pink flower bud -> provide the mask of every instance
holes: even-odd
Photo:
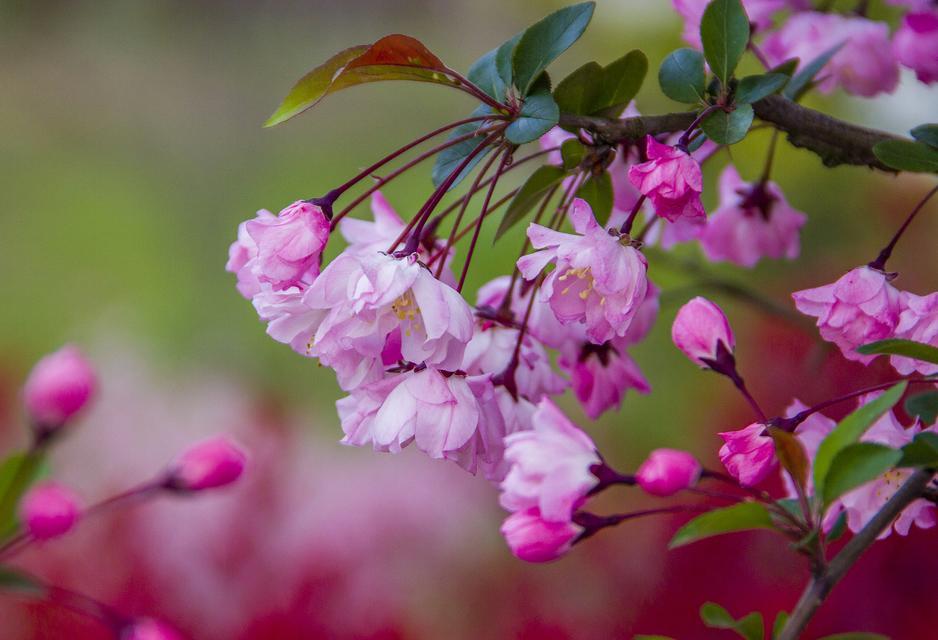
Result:
[[[573,542],[583,529],[567,520],[555,522],[547,521],[542,518],[537,507],[513,513],[504,521],[501,530],[512,553],[517,557],[528,562],[548,562],[558,559],[570,550]]]
[[[719,457],[728,472],[742,484],[748,486],[756,485],[764,479],[774,467],[776,463],[774,444],[772,438],[765,434],[765,425],[760,423],[754,423],[741,430],[719,433],[725,444],[719,449]]]
[[[67,345],[59,350],[44,357],[34,366],[24,386],[24,403],[31,419],[36,425],[49,429],[59,427],[86,405],[94,393],[96,385],[96,377],[92,368],[76,347]]]
[[[683,451],[671,449],[657,449],[652,452],[639,468],[636,475],[636,479],[640,487],[649,494],[664,497],[672,495],[695,484],[701,474],[701,466],[691,454]]]
[[[47,483],[36,486],[26,493],[22,500],[20,507],[20,518],[29,534],[39,540],[46,540],[60,536],[71,530],[78,520],[80,515],[79,501],[76,495],[66,487],[52,483]]]
[[[225,486],[237,480],[242,474],[247,463],[247,454],[240,446],[227,437],[219,436],[195,444],[181,454],[172,465],[169,486],[186,491],[197,491]]]
[[[719,342],[723,343],[728,351],[732,352],[735,345],[733,333],[728,321],[722,310],[714,303],[702,297],[696,297],[684,305],[678,312],[672,327],[672,339],[675,345],[693,361],[704,368],[711,366],[703,360],[717,360]]]
[[[182,636],[165,623],[156,620],[143,618],[135,621],[122,630],[119,637],[120,640],[183,640]]]

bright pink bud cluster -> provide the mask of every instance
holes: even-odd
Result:
[[[42,358],[34,367],[25,384],[23,394],[27,413],[34,424],[45,430],[54,429],[62,425],[85,407],[94,395],[97,385],[96,375],[92,367],[76,347],[68,345]]]
[[[71,530],[80,519],[80,502],[77,496],[68,488],[58,484],[48,482],[34,486],[24,495],[20,504],[20,518],[28,534],[38,540],[46,540],[63,535]]]

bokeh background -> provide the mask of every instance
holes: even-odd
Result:
[[[271,340],[223,267],[237,224],[262,207],[276,211],[295,200],[320,195],[387,151],[472,109],[465,95],[434,86],[388,83],[350,89],[286,125],[265,131],[259,126],[298,77],[340,48],[398,31],[416,36],[457,70],[561,3],[550,0],[430,0],[368,1],[0,0],[0,446],[11,449],[24,441],[17,387],[36,358],[68,341],[82,346],[103,369],[101,401],[54,456],[52,476],[74,484],[90,502],[153,473],[187,442],[219,430],[236,433],[255,449],[255,474],[229,494],[147,506],[94,523],[24,559],[39,574],[137,614],[163,617],[194,638],[630,638],[636,633],[663,633],[679,638],[727,638],[733,634],[703,629],[696,616],[701,603],[715,599],[737,616],[758,609],[769,618],[793,604],[807,573],[805,563],[770,534],[735,535],[668,553],[665,542],[681,518],[638,523],[605,533],[552,566],[527,566],[512,558],[498,536],[496,489],[446,464],[342,448],[333,404],[340,394],[330,373]],[[925,178],[884,176],[859,168],[824,169],[814,156],[781,145],[774,174],[794,206],[808,213],[800,261],[764,263],[752,271],[702,265],[696,248],[681,249],[676,260],[652,260],[651,277],[665,289],[659,326],[634,354],[655,390],[647,397],[629,395],[622,410],[591,425],[568,397],[561,404],[588,429],[615,467],[634,468],[653,447],[688,448],[713,466],[720,432],[748,424],[747,408],[721,380],[698,372],[669,344],[669,326],[678,305],[702,290],[724,305],[737,331],[741,367],[764,406],[777,413],[795,396],[809,403],[892,375],[886,367],[853,367],[818,343],[810,323],[794,315],[788,292],[831,281],[851,267],[869,261],[930,184]],[[811,636],[863,628],[905,638],[931,638],[938,623],[930,587],[938,567],[934,532],[913,531],[908,539],[880,542],[834,594],[811,628]],[[644,113],[674,109],[653,81],[658,62],[680,44],[680,22],[666,0],[600,0],[591,29],[553,69],[555,79],[590,58],[605,64],[633,47],[645,50],[653,70],[637,101]],[[938,93],[919,87],[909,74],[893,97],[859,101],[839,95],[813,103],[851,120],[899,132],[933,118]],[[0,638],[106,638],[106,631],[71,614],[0,596]],[[903,288],[925,294],[938,286],[934,260],[938,213],[933,203],[892,259]],[[469,290],[509,268],[521,237],[516,231],[472,267]],[[401,213],[408,217],[428,194],[429,174],[418,170],[384,191]],[[769,133],[757,132],[731,152],[745,179],[758,176]],[[603,503],[610,510],[638,508],[644,499],[623,489]],[[706,171],[710,207],[723,152]]]

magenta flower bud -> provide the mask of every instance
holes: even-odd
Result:
[[[775,466],[776,462],[773,438],[765,434],[766,425],[760,423],[754,423],[738,431],[725,432],[717,434],[723,439],[724,444],[719,451],[719,457],[727,471],[742,484],[748,486],[756,485],[764,479]]]
[[[662,448],[653,451],[638,469],[636,476],[637,483],[646,492],[652,495],[663,497],[670,496],[695,484],[699,478],[702,468],[696,459],[689,453],[678,450]]]
[[[704,368],[712,367],[709,361],[717,360],[720,353],[718,345],[722,342],[727,352],[731,353],[735,347],[734,335],[727,319],[720,307],[703,297],[695,297],[683,306],[678,312],[672,326],[672,339],[675,345],[693,361]]]
[[[241,476],[247,463],[247,454],[238,444],[224,436],[218,436],[195,444],[181,454],[172,465],[168,485],[175,489],[190,491],[198,491],[220,487],[233,483]]]
[[[165,623],[151,619],[143,618],[135,621],[126,627],[120,633],[119,640],[183,640],[182,636]]]
[[[504,521],[501,530],[512,553],[521,560],[538,563],[556,560],[568,552],[573,542],[582,532],[582,528],[568,520],[553,522],[542,519],[539,510],[536,507],[513,513]]]
[[[45,540],[61,536],[73,528],[80,516],[79,498],[66,487],[52,483],[45,483],[36,486],[26,493],[20,504],[20,518],[27,532],[35,539]]]
[[[40,359],[31,372],[24,386],[24,401],[26,409],[33,423],[45,429],[53,429],[59,427],[83,408],[93,396],[97,384],[94,370],[76,347],[67,345],[56,351]]]

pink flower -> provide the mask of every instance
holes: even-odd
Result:
[[[906,339],[938,347],[938,292],[923,296],[903,292],[901,297],[902,309],[895,331],[895,337]],[[891,356],[890,362],[900,374],[909,375],[916,371],[923,375],[931,375],[938,372],[938,365],[900,356]]]
[[[599,345],[584,343],[578,355],[572,363],[561,361],[561,365],[570,368],[572,386],[575,394],[590,419],[595,419],[611,408],[619,408],[626,392],[631,388],[643,394],[650,392],[651,388],[638,366],[625,351],[626,343],[622,338]]]
[[[512,465],[501,486],[501,505],[509,511],[521,511],[537,507],[543,519],[553,522],[569,522],[576,506],[584,500],[588,492],[597,484],[598,480],[591,470],[592,466],[601,462],[591,439],[564,416],[552,401],[545,398],[538,405],[532,419],[534,429],[508,435],[505,440],[505,459]]]
[[[171,464],[167,486],[176,489],[186,491],[199,491],[221,487],[233,483],[241,477],[248,462],[247,455],[239,445],[226,436],[218,436],[197,443],[186,450]]]
[[[658,449],[653,451],[637,470],[636,477],[637,482],[644,491],[652,495],[663,497],[670,496],[695,484],[699,477],[702,469],[700,463],[690,454],[683,451],[671,449]]]
[[[27,532],[35,539],[46,540],[60,536],[71,530],[79,520],[80,514],[79,499],[70,489],[58,484],[48,482],[34,486],[23,496],[19,509],[21,520]]]
[[[837,345],[846,358],[867,364],[876,356],[864,356],[855,352],[856,348],[868,343],[891,337],[897,325],[901,309],[899,291],[889,284],[889,277],[881,271],[864,266],[852,270],[831,285],[794,292],[792,296],[798,311],[818,318],[817,325],[823,339]]]
[[[690,220],[705,219],[706,214],[700,199],[702,188],[702,174],[699,164],[691,155],[679,149],[657,142],[652,136],[646,136],[646,151],[649,161],[631,166],[628,172],[629,179],[635,187],[652,201],[657,215],[671,222],[675,222],[683,218]]]
[[[748,486],[756,485],[766,477],[776,464],[773,441],[765,432],[766,426],[761,423],[754,423],[743,429],[736,431],[718,433],[725,443],[719,451],[720,460],[729,473],[741,483]]]
[[[773,65],[797,56],[802,67],[840,43],[845,43],[818,75],[818,90],[828,94],[839,85],[848,93],[868,97],[881,93],[890,93],[895,90],[899,79],[899,71],[889,38],[889,28],[886,23],[873,21],[860,17],[849,17],[834,13],[822,13],[807,11],[793,16],[776,32],[766,39],[763,50]]]
[[[701,239],[702,248],[708,259],[715,261],[723,260],[751,268],[763,257],[795,259],[800,251],[799,232],[807,219],[804,214],[795,210],[787,203],[780,188],[773,181],[764,185],[743,183],[734,165],[728,165],[721,175],[719,184],[720,196],[720,206],[708,220]]]
[[[647,286],[647,263],[643,255],[635,248],[622,242],[627,240],[604,230],[596,221],[587,203],[577,198],[574,202],[570,216],[577,235],[558,232],[535,224],[529,225],[528,236],[537,252],[523,256],[518,261],[518,268],[527,280],[535,278],[549,262],[555,262],[555,269],[544,279],[540,293],[542,299],[547,301],[560,323],[585,323],[588,338],[597,344],[605,342],[616,335],[623,336],[646,294]]]
[[[743,4],[750,21],[759,32],[771,27],[775,14],[788,8],[797,9],[803,9],[810,5],[804,0],[743,0]],[[702,48],[700,37],[700,22],[709,0],[672,0],[675,9],[684,19],[683,39],[698,50]]]
[[[644,340],[650,332],[656,322],[660,308],[659,294],[661,290],[649,279],[645,297],[632,320],[626,333],[623,338],[626,345],[634,345]]]
[[[551,308],[548,300],[543,300],[540,295],[535,295],[528,321],[528,333],[546,347],[560,349],[572,341],[582,340],[585,332],[583,324],[562,324],[557,318]],[[480,287],[477,296],[477,306],[498,309],[502,303],[510,281],[510,276],[500,276]],[[532,293],[521,283],[517,283],[510,304],[514,322],[521,322],[526,314]]]
[[[539,563],[552,561],[560,558],[568,552],[576,538],[582,533],[583,529],[569,521],[549,521],[542,518],[537,507],[511,513],[502,524],[501,531],[512,553],[521,560]]]
[[[938,11],[913,13],[905,16],[901,25],[894,37],[892,46],[896,57],[901,64],[915,71],[917,79],[923,83],[930,84],[938,81]]]
[[[59,427],[85,407],[95,393],[97,382],[94,370],[78,349],[70,345],[66,345],[57,351],[47,355],[38,361],[26,380],[23,391],[25,407],[32,422],[39,427],[47,430]]]
[[[163,622],[151,619],[146,618],[136,620],[122,630],[119,636],[119,640],[183,640],[182,636]]]
[[[329,236],[330,223],[320,207],[304,201],[297,201],[283,210],[276,218],[260,216],[245,223],[247,233],[256,245],[257,255],[252,269],[261,283],[270,283],[276,291],[305,284],[318,274],[321,255]]]
[[[722,344],[728,353],[732,353],[735,343],[733,332],[725,315],[718,305],[698,295],[687,303],[678,311],[672,326],[672,341],[689,358],[703,368],[711,367],[710,361],[718,359],[721,352],[718,345]]]
[[[247,230],[247,220],[238,225],[237,240],[230,245],[229,252],[229,258],[225,267],[226,271],[236,274],[237,280],[236,288],[244,298],[249,299],[261,291],[262,286],[255,271],[257,252],[257,245]],[[256,220],[271,222],[276,220],[276,216],[266,210],[257,211]]]

